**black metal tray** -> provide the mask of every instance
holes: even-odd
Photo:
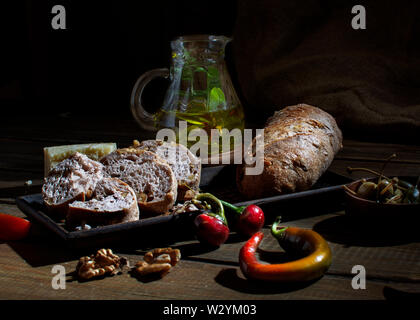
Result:
[[[250,200],[244,199],[238,192],[235,185],[235,166],[230,166],[203,167],[200,187],[203,192],[210,192],[222,199],[239,206],[253,203],[262,207],[266,215],[266,221],[269,222],[272,217],[280,212],[285,221],[302,214],[316,214],[316,209],[321,207],[324,211],[332,206],[336,207],[342,205],[343,194],[342,185],[351,182],[349,178],[327,171],[311,189],[307,191]],[[77,231],[67,230],[63,222],[58,221],[48,214],[42,200],[40,193],[18,197],[16,201],[17,207],[30,218],[54,233],[68,245],[78,247],[92,246],[105,242],[122,240],[135,235],[151,238],[164,234],[172,233],[188,235],[189,224],[194,216],[194,213],[174,215],[165,215],[140,219],[138,221],[98,227],[87,230]]]

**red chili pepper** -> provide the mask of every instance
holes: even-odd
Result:
[[[321,277],[329,267],[332,259],[331,252],[327,242],[317,233],[311,230],[292,227],[285,227],[278,229],[279,219],[273,225],[271,231],[273,236],[278,240],[280,245],[287,251],[292,250],[298,250],[306,254],[304,258],[289,262],[277,264],[264,264],[258,261],[256,257],[256,252],[260,243],[265,235],[261,232],[258,232],[251,237],[240,250],[239,259],[240,267],[244,275],[248,278],[261,280],[291,282],[294,281],[309,281]]]
[[[265,218],[263,210],[259,207],[253,204],[246,206],[241,207],[237,207],[225,201],[220,200],[222,204],[226,207],[230,209],[235,213],[236,217],[236,228],[239,233],[245,236],[249,237],[256,233],[264,226]]]
[[[20,240],[24,238],[28,235],[31,224],[28,220],[24,219],[14,216],[2,213],[0,213],[0,240],[9,241]]]
[[[225,216],[223,206],[218,198],[213,195],[209,193],[204,193],[196,195],[195,199],[207,204],[211,207],[212,212],[207,213],[203,213],[197,216],[194,221],[197,237],[200,242],[209,244],[213,246],[219,246],[224,243],[227,239],[230,231],[228,227],[227,221]]]
[[[195,225],[197,229],[197,237],[200,242],[209,244],[213,246],[219,246],[224,243],[227,239],[229,235],[229,228],[218,218],[214,216],[205,213],[197,216],[194,221]]]

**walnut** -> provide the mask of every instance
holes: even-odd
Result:
[[[150,264],[145,261],[140,261],[136,264],[135,268],[135,272],[140,276],[144,276],[153,274],[158,275],[162,277],[167,274],[170,270],[172,266],[168,263],[156,263]]]
[[[170,257],[170,261],[167,262],[174,266],[175,266],[180,259],[181,258],[181,254],[179,249],[173,249],[169,247],[170,248],[157,248],[152,251],[147,252],[144,257],[144,260],[149,263],[153,263],[158,262],[157,259],[162,255],[167,255]]]
[[[136,148],[140,146],[140,142],[137,140],[133,140],[132,147]]]
[[[162,254],[158,256],[157,256],[154,261],[156,263],[167,263],[171,264],[171,260],[172,260],[169,254]]]
[[[90,256],[81,257],[76,267],[76,271],[79,278],[86,280],[96,277],[102,276],[107,274],[111,275],[115,275],[121,269],[128,264],[127,259],[118,256],[114,254],[111,249],[100,249],[94,254]]]
[[[154,262],[154,257],[152,252],[150,251],[151,252],[147,252],[144,256],[144,262],[147,262],[149,264],[153,264]]]
[[[173,207],[172,212],[174,214],[180,214],[186,212],[192,212],[200,210],[200,208],[204,208],[204,206],[199,202],[195,201],[195,203],[194,203],[190,200],[189,200],[182,203],[180,203]]]
[[[140,276],[144,276],[153,274],[162,277],[170,271],[171,267],[175,266],[181,257],[180,251],[179,249],[165,248],[158,248],[148,252],[144,256],[144,261],[139,261],[134,268],[135,273]]]

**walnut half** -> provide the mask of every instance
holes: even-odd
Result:
[[[179,249],[166,248],[157,248],[152,251],[147,252],[144,256],[144,261],[145,261],[150,264],[157,263],[159,263],[159,261],[164,261],[165,263],[169,263],[172,265],[170,266],[175,266],[179,261],[181,257],[181,254]]]
[[[139,261],[133,269],[136,274],[140,276],[155,275],[162,277],[168,273],[172,267],[176,265],[181,258],[181,254],[179,249],[166,248],[158,248],[148,252],[144,256],[144,261]]]
[[[140,261],[136,264],[135,269],[135,271],[137,275],[141,276],[145,276],[153,274],[154,275],[158,275],[162,277],[167,274],[170,270],[172,266],[168,263],[156,263],[150,264],[145,261]]]
[[[76,272],[79,278],[86,280],[96,277],[107,275],[114,275],[125,266],[129,264],[126,258],[117,256],[113,253],[111,249],[100,249],[94,254],[90,256],[85,256],[80,258],[78,263],[76,267]]]

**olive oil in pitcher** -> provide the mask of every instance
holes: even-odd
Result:
[[[198,35],[181,37],[171,42],[172,52],[172,62],[170,70],[164,69],[153,70],[139,79],[133,91],[132,98],[132,107],[133,115],[144,128],[148,127],[157,130],[165,128],[171,128],[175,131],[178,142],[186,140],[188,148],[195,144],[194,139],[181,139],[179,127],[181,120],[186,122],[187,136],[190,137],[190,133],[196,131],[205,132],[208,138],[208,154],[219,153],[225,151],[226,146],[222,146],[223,136],[232,130],[237,129],[242,132],[244,128],[244,115],[242,106],[237,96],[230,78],[224,59],[224,51],[226,44],[231,40],[223,36]],[[169,77],[170,83],[161,109],[153,115],[149,115],[141,106],[141,93],[144,86],[155,76]],[[212,147],[216,142],[211,134],[218,130],[218,148]],[[230,139],[230,150],[236,147],[234,139]]]

